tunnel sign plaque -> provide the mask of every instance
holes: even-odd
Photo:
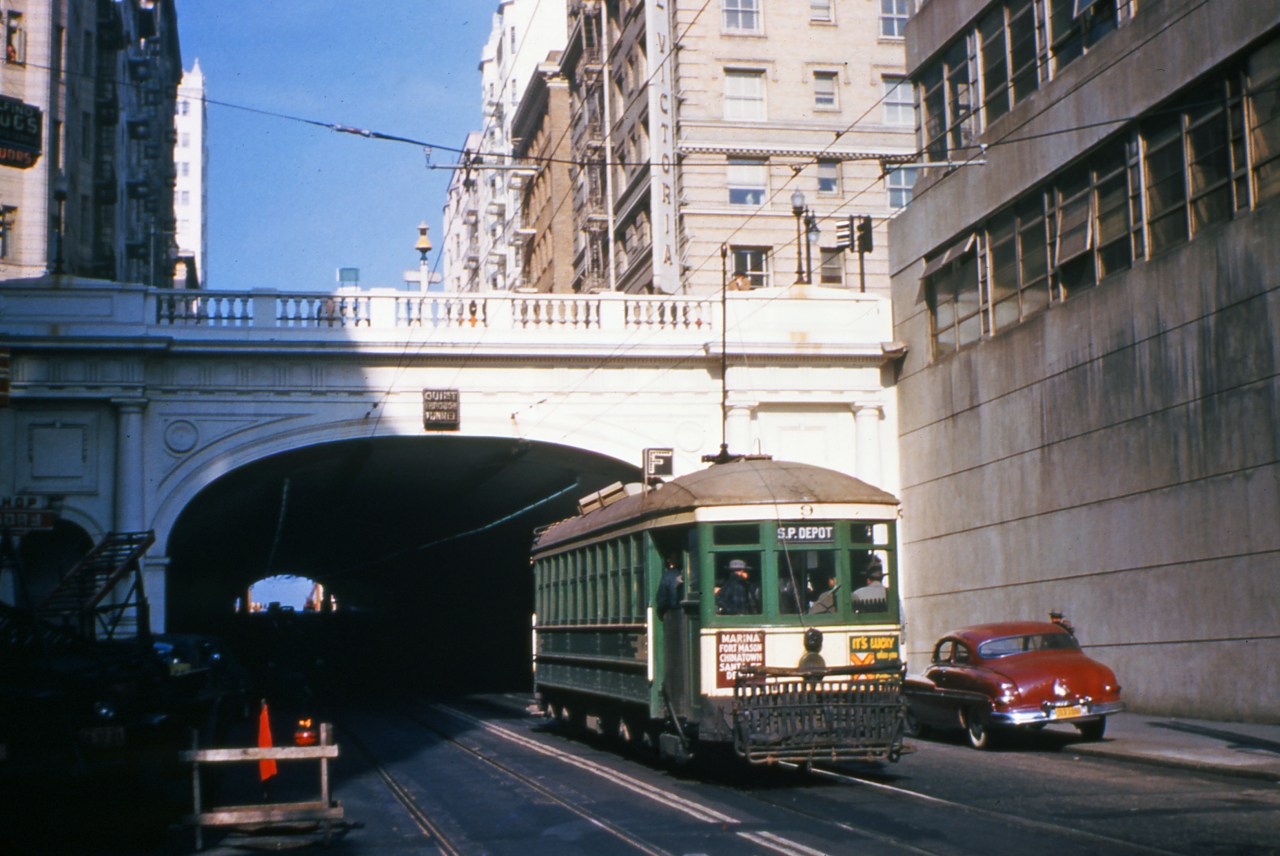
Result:
[[[423,389],[423,412],[424,428],[429,431],[437,431],[458,430],[460,426],[460,398],[458,389]]]

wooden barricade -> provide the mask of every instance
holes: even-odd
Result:
[[[338,745],[332,742],[332,726],[328,723],[321,723],[319,745],[269,747],[200,749],[193,736],[193,748],[178,755],[181,761],[192,765],[193,814],[183,820],[195,828],[196,850],[203,849],[203,827],[317,821],[324,823],[324,841],[327,846],[330,840],[332,823],[343,818],[344,811],[340,802],[330,800],[328,761],[338,756]],[[319,760],[319,795],[318,800],[250,805],[206,807],[202,801],[200,770],[202,764],[258,762],[270,759],[281,761]]]

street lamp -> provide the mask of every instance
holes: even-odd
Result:
[[[812,284],[812,273],[813,269],[812,260],[813,249],[820,241],[820,231],[816,215],[811,211],[807,211],[805,217],[806,235],[807,239],[806,246],[806,281]]]
[[[427,257],[432,248],[431,242],[428,236],[429,226],[423,221],[418,227],[419,236],[415,246],[420,256],[420,289],[424,292],[428,291],[429,279]]]
[[[806,284],[807,280],[805,274],[803,260],[803,254],[805,250],[804,227],[804,216],[806,212],[805,197],[801,191],[797,190],[791,196],[792,211],[796,219],[797,245],[797,253],[796,284]]]

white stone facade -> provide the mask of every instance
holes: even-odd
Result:
[[[174,159],[176,178],[174,193],[174,208],[177,226],[176,233],[177,250],[180,263],[175,273],[175,287],[207,287],[209,283],[207,265],[208,252],[207,235],[207,180],[208,170],[207,121],[205,97],[205,80],[197,59],[191,70],[184,72],[179,88],[175,116],[176,140],[174,144]],[[179,272],[183,275],[182,281],[178,281]]]

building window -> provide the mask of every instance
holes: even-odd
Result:
[[[885,179],[888,205],[893,209],[902,209],[912,200],[913,188],[918,176],[918,167],[902,166],[893,169],[888,172]]]
[[[841,163],[837,160],[819,160],[817,164],[818,188],[819,194],[839,194],[841,189]]]
[[[725,71],[725,119],[731,121],[757,121],[766,119],[764,73],[757,70],[730,70]]]
[[[1100,39],[1117,28],[1122,17],[1127,17],[1131,0],[1047,0],[1046,18],[1048,27],[1048,40],[1055,73],[1082,55]]]
[[[1275,40],[1250,56],[1247,61],[1246,76],[1251,105],[1248,137],[1253,161],[1254,185],[1258,201],[1280,197],[1280,40]]]
[[[980,66],[985,87],[984,96],[985,122],[990,123],[1010,110],[1009,64],[1007,51],[1005,9],[1004,5],[999,5],[980,20],[978,27]]]
[[[942,57],[921,70],[916,80],[920,87],[923,110],[923,143],[929,148],[930,158],[939,161],[942,147],[958,145],[943,135],[948,128],[976,133],[976,121],[965,118],[981,108],[982,122],[991,124],[1038,89],[1040,85],[1132,16],[1133,0],[1005,0],[992,4],[988,12],[943,51]],[[968,93],[971,84],[981,92]]]
[[[1017,104],[1039,88],[1041,65],[1038,61],[1040,53],[1037,40],[1036,16],[1032,0],[1015,0],[1007,5],[1007,31],[1005,39],[1008,51],[1009,91],[1012,104]]]
[[[882,101],[884,122],[891,125],[910,126],[914,124],[914,100],[911,86],[906,79],[898,77],[883,77],[882,81],[884,96]]]
[[[833,21],[833,5],[832,0],[810,0],[810,21],[815,22],[829,23]]]
[[[761,31],[760,0],[722,0],[723,18],[723,24],[725,31],[739,33],[757,33]]]
[[[821,248],[820,253],[820,284],[830,286],[841,287],[844,283],[844,248]]]
[[[930,66],[921,76],[923,124],[925,147],[930,160],[947,160],[950,153],[962,154],[975,136],[970,70],[972,61],[969,39],[961,38],[948,48],[941,61]]]
[[[734,246],[731,250],[731,273],[736,281],[743,277],[750,288],[760,288],[767,287],[769,282],[769,272],[768,268],[770,253],[770,249],[766,247]]]
[[[10,11],[6,16],[5,22],[6,26],[6,62],[12,64],[26,64],[26,32],[24,20],[22,13]]]
[[[1145,129],[1146,203],[1151,253],[1156,253],[1187,240],[1189,236],[1186,211],[1186,180],[1181,116],[1175,114],[1152,123]]]
[[[0,259],[8,260],[12,258],[13,244],[16,222],[17,208],[10,206],[0,206]]]
[[[940,357],[979,341],[984,331],[985,323],[978,279],[978,269],[974,237],[970,234],[925,264],[926,298],[930,310],[932,343],[935,357]]]
[[[912,0],[880,0],[881,9],[880,16],[880,35],[884,37],[899,38],[904,36],[906,24],[911,15],[912,7]]]
[[[737,205],[762,205],[767,191],[767,178],[768,164],[767,160],[750,158],[729,158],[727,164],[727,184],[729,192],[729,203]]]
[[[1091,212],[1091,176],[1087,166],[1070,171],[1059,178],[1052,192],[1051,231],[1053,237],[1055,277],[1063,295],[1072,294],[1093,286],[1097,281],[1092,252],[1094,239]]]
[[[837,93],[837,85],[838,73],[828,71],[817,71],[813,73],[814,96],[814,105],[817,109],[826,110],[832,110],[838,108]]]

